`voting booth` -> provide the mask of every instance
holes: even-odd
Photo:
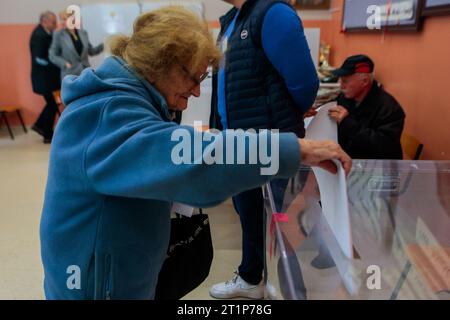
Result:
[[[346,176],[341,164],[336,162],[337,173],[333,174],[320,168],[301,167],[294,178],[287,180],[275,180],[264,186],[264,194],[266,225],[266,259],[265,278],[268,283],[267,297],[273,299],[383,299],[450,299],[450,161],[354,160],[351,172]],[[337,105],[335,101],[318,108],[316,117],[305,120],[306,139],[338,141],[337,124],[328,115],[329,110]]]
[[[450,162],[420,161],[355,160],[350,174],[345,180],[344,188],[348,198],[344,206],[335,202],[336,208],[330,210],[330,204],[342,190],[323,190],[317,178],[317,171],[303,166],[293,179],[272,181],[263,188],[266,214],[266,279],[270,285],[266,293],[268,299],[450,299]]]

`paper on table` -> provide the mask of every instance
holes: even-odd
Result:
[[[331,119],[328,115],[328,111],[332,108],[337,106],[337,102],[330,102],[315,110],[318,112],[316,116],[312,117],[306,118],[305,124],[306,130],[306,138],[314,140],[332,140],[337,142],[337,126],[336,122]]]
[[[319,186],[321,197],[322,211],[342,251],[348,258],[353,259],[353,250],[347,192],[345,171],[339,161],[335,161],[338,169],[338,174],[332,174],[320,168],[313,168],[314,173]],[[318,109],[318,114],[310,121],[306,130],[306,139],[317,140],[332,140],[337,142],[337,123],[328,116],[329,109],[336,106],[336,102],[331,102]]]

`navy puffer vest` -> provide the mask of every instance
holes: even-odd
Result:
[[[234,29],[228,41],[228,49],[225,56],[226,62],[225,70],[226,76],[226,95],[227,121],[229,129],[278,129],[282,132],[293,132],[299,137],[304,137],[304,129],[303,114],[300,108],[296,105],[287,88],[284,80],[265,55],[262,45],[262,26],[265,15],[269,8],[276,3],[282,3],[289,5],[285,1],[275,0],[247,0],[242,7]],[[222,129],[218,111],[217,82],[217,72],[213,78],[212,110],[209,127]],[[238,10],[234,8],[220,19],[221,25],[221,32],[219,36],[219,42]]]

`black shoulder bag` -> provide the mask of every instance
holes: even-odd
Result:
[[[167,256],[160,271],[157,285],[155,293],[155,300],[178,300],[199,286],[208,277],[213,257],[213,248],[208,215],[203,213],[200,208],[200,213],[191,217],[187,217],[179,215],[171,220],[171,230],[170,241]]]

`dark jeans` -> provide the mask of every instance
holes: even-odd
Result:
[[[53,134],[53,129],[56,115],[58,108],[57,104],[52,93],[48,93],[43,96],[46,102],[45,106],[38,118],[35,124],[35,126],[43,132],[44,138],[52,138]]]
[[[241,263],[238,269],[239,275],[247,282],[254,285],[261,283],[264,266],[264,202],[261,188],[257,188],[239,194],[233,197],[234,208],[240,217],[242,232],[242,258]],[[276,186],[273,191],[278,212],[281,211],[284,193],[289,180],[277,180],[271,182],[271,185]]]
[[[264,267],[263,258],[264,242],[263,231],[263,220],[264,208],[263,197],[261,187],[244,192],[233,197],[234,208],[240,217],[242,232],[242,260],[238,270],[240,276],[247,282],[254,285],[259,284],[262,278],[262,272]]]

